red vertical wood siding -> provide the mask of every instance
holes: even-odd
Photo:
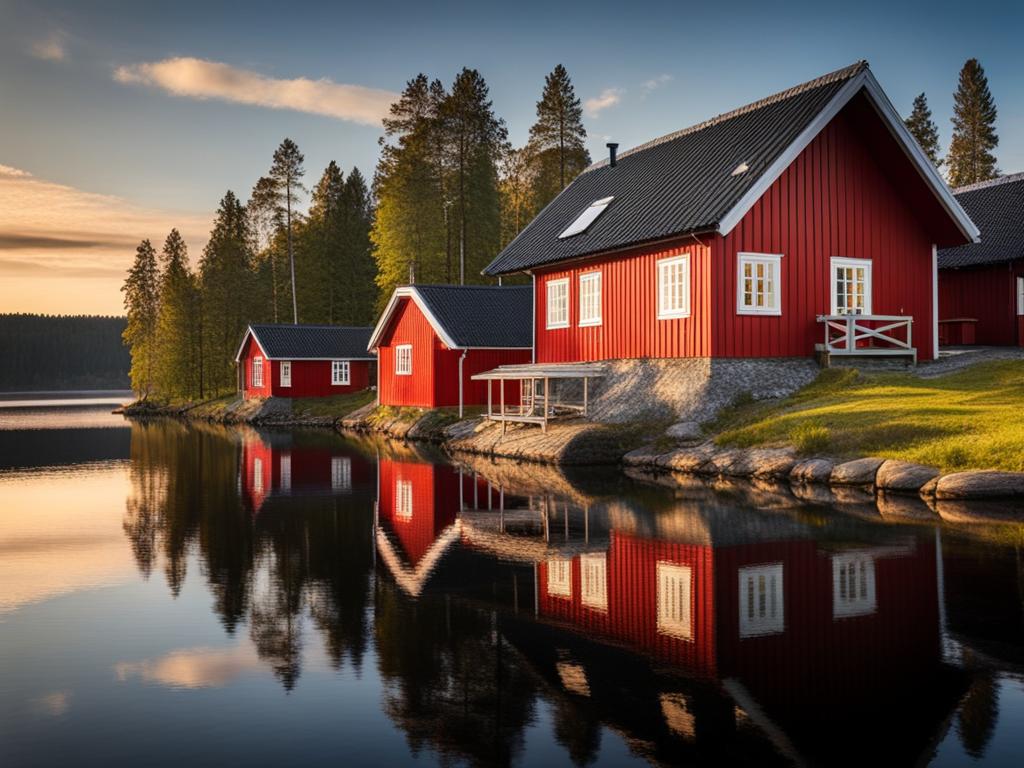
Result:
[[[1024,276],[1024,260],[1008,263],[965,268],[939,270],[939,299],[940,319],[973,318],[977,320],[975,340],[976,344],[1007,346],[1024,345],[1024,336],[1021,332],[1021,318],[1017,316],[1016,279]]]
[[[448,348],[436,334],[426,317],[412,299],[404,298],[399,300],[390,323],[384,333],[378,350],[380,378],[379,393],[380,403],[387,406],[432,408],[457,406],[459,401],[459,362],[464,350]],[[462,368],[464,405],[484,405],[487,401],[486,382],[471,381],[470,376],[503,365],[530,362],[531,349],[472,349],[467,351]],[[395,346],[412,344],[412,375],[395,375]],[[506,403],[518,403],[519,384],[507,383],[506,388]],[[497,383],[493,387],[494,402],[498,403],[499,389]]]
[[[395,460],[382,458],[379,464],[379,500],[378,511],[380,519],[396,537],[409,563],[414,566],[420,561],[443,531],[455,521],[459,510],[459,490],[460,476],[456,470],[446,465]],[[399,514],[396,487],[399,482],[408,482],[412,489],[412,514],[407,518]]]
[[[280,360],[268,360],[250,335],[243,348],[239,363],[243,368],[244,382],[243,397],[247,399],[271,397],[318,397],[349,393],[363,390],[370,386],[370,361],[350,361],[350,384],[345,386],[331,385],[331,360],[291,360],[292,369],[291,374],[292,386],[282,387],[280,381]],[[253,359],[258,356],[263,358],[263,386],[252,387],[252,371]]]
[[[932,289],[932,239],[903,190],[903,184],[893,180],[894,168],[882,169],[876,150],[864,140],[854,117],[844,110],[812,141],[727,236],[713,240],[712,356],[718,357],[782,357],[811,355],[824,333],[815,316],[831,311],[830,258],[837,257],[872,259],[872,313],[884,315],[909,315],[914,317],[913,338],[919,359],[931,359],[933,334]],[[743,251],[782,254],[782,316],[750,316],[737,314],[737,254]]]
[[[535,287],[535,309],[536,361],[540,363],[581,361],[647,357],[705,357],[711,354],[709,311],[712,302],[710,286],[710,248],[688,238],[671,246],[663,245],[592,260],[568,267],[537,273]],[[687,318],[658,320],[657,315],[657,260],[684,254],[690,254],[691,294],[691,315]],[[579,327],[579,276],[594,271],[601,272],[602,323],[598,326]],[[546,325],[546,288],[548,281],[568,277],[569,281],[569,328],[547,330]]]

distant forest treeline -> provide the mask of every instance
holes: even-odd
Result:
[[[122,317],[84,316],[55,316],[20,314],[0,314],[0,358],[5,362],[0,368],[0,390],[125,389],[129,386],[128,374],[130,362],[129,352],[121,338],[127,321]]]

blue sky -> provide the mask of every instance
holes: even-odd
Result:
[[[579,96],[596,106],[585,116],[593,154],[600,155],[609,137],[628,147],[866,57],[899,111],[906,113],[915,94],[926,91],[947,148],[953,91],[962,61],[973,55],[985,66],[999,110],[999,163],[1004,172],[1024,170],[1024,50],[1024,4],[793,3],[782,9],[763,3],[538,3],[492,4],[360,3],[72,2],[0,0],[0,164],[61,189],[109,196],[137,214],[124,231],[126,239],[163,238],[165,221],[180,222],[196,251],[216,201],[229,187],[245,197],[284,135],[293,138],[304,152],[311,182],[331,159],[372,174],[380,131],[372,119],[345,117],[368,99],[376,105],[420,71],[449,82],[462,65],[479,68],[489,84],[497,113],[507,121],[513,143],[523,143],[545,75],[559,61],[567,66]],[[304,78],[360,88],[329,90],[330,115],[169,93],[166,79],[182,74],[144,68],[174,58],[224,64],[226,76],[262,77],[273,91],[274,81]],[[0,288],[0,312],[31,303],[20,288],[17,299]],[[0,212],[0,237],[10,227],[11,210]],[[76,263],[68,252],[54,271]],[[121,297],[115,294],[107,302],[114,311]]]

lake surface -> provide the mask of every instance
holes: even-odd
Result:
[[[1020,525],[974,527],[887,521],[866,509],[804,504],[766,487],[664,488],[606,471],[566,475],[549,468],[478,461],[457,466],[415,447],[312,432],[265,432],[161,422],[131,424],[109,413],[110,405],[21,404],[0,408],[0,765],[416,765],[845,764],[1021,765],[1024,749],[1024,537]]]

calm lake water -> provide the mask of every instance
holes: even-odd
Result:
[[[1024,757],[1024,536],[1019,525],[975,527],[889,522],[860,506],[842,509],[804,504],[765,488],[667,489],[607,472],[567,476],[547,468],[486,462],[457,466],[412,446],[344,438],[321,432],[269,432],[163,423],[131,424],[109,413],[110,404],[0,402],[0,765],[420,765],[837,764],[1020,765]]]

